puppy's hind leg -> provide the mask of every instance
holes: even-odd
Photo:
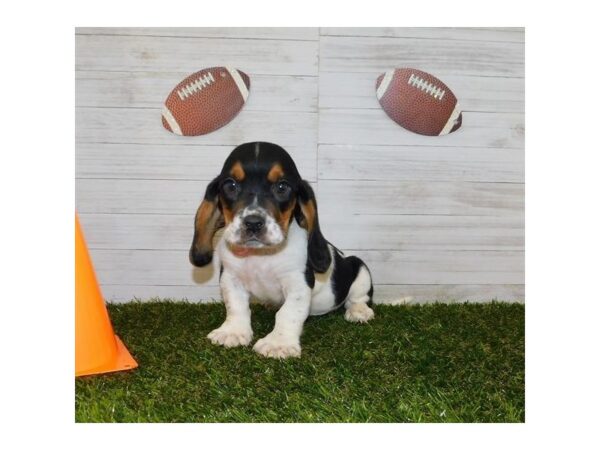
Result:
[[[359,269],[357,275],[350,288],[345,303],[346,312],[344,316],[347,321],[352,322],[366,322],[370,320],[374,317],[374,312],[367,304],[372,300],[373,290],[371,275],[366,265],[358,258],[351,256],[347,258],[353,258],[357,259],[351,263],[355,264],[359,264]]]

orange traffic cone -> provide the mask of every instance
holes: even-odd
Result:
[[[138,365],[119,338],[114,334],[110,320],[94,271],[77,216],[76,214],[75,256],[75,298],[76,302],[75,311],[76,340],[75,345],[76,354],[75,361],[76,376],[104,373],[135,368]]]

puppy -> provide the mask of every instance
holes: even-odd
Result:
[[[253,337],[249,305],[250,299],[279,306],[273,331],[255,343],[254,350],[265,356],[276,358],[298,357],[301,353],[300,341],[303,325],[309,315],[320,315],[344,306],[346,320],[353,322],[365,322],[373,318],[374,312],[368,305],[374,292],[370,273],[365,263],[355,256],[346,257],[325,239],[320,229],[315,195],[308,182],[302,179],[291,156],[278,145],[262,142],[240,144],[228,157],[221,172],[208,186],[203,200],[196,213],[194,235],[189,255],[192,264],[199,267],[210,264],[215,250],[220,267],[220,284],[227,315],[225,322],[207,336],[215,344],[231,347],[250,344]],[[217,230],[224,227],[222,237],[213,249],[213,238]]]

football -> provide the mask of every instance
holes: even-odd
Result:
[[[462,113],[456,97],[446,85],[434,76],[420,70],[407,68],[398,68],[389,71],[379,76],[376,82],[376,93],[379,103],[391,119],[406,129],[419,134],[431,136],[444,135],[456,131],[462,125]]]
[[[168,96],[165,102],[162,113],[162,122],[164,127],[175,134],[186,136],[195,136],[209,133],[229,123],[240,111],[248,98],[250,86],[250,79],[244,72],[230,67],[213,67],[204,69],[189,76],[179,83]]]

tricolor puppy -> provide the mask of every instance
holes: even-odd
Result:
[[[356,256],[345,256],[325,239],[320,230],[315,195],[308,182],[301,178],[293,160],[283,148],[271,143],[255,142],[241,145],[234,149],[225,162],[222,171],[207,187],[204,199],[196,213],[194,234],[189,260],[196,266],[204,266],[211,263],[214,249],[220,266],[220,285],[227,313],[226,321],[207,336],[213,343],[230,347],[249,344],[253,337],[249,305],[250,297],[262,302],[279,306],[273,331],[255,343],[254,350],[263,355],[278,358],[301,356],[300,338],[304,322],[309,315],[321,315],[344,305],[346,320],[353,322],[366,322],[375,315],[367,303],[372,299],[373,289],[370,273],[366,265]],[[224,226],[223,235],[213,250],[213,239],[216,231]]]

